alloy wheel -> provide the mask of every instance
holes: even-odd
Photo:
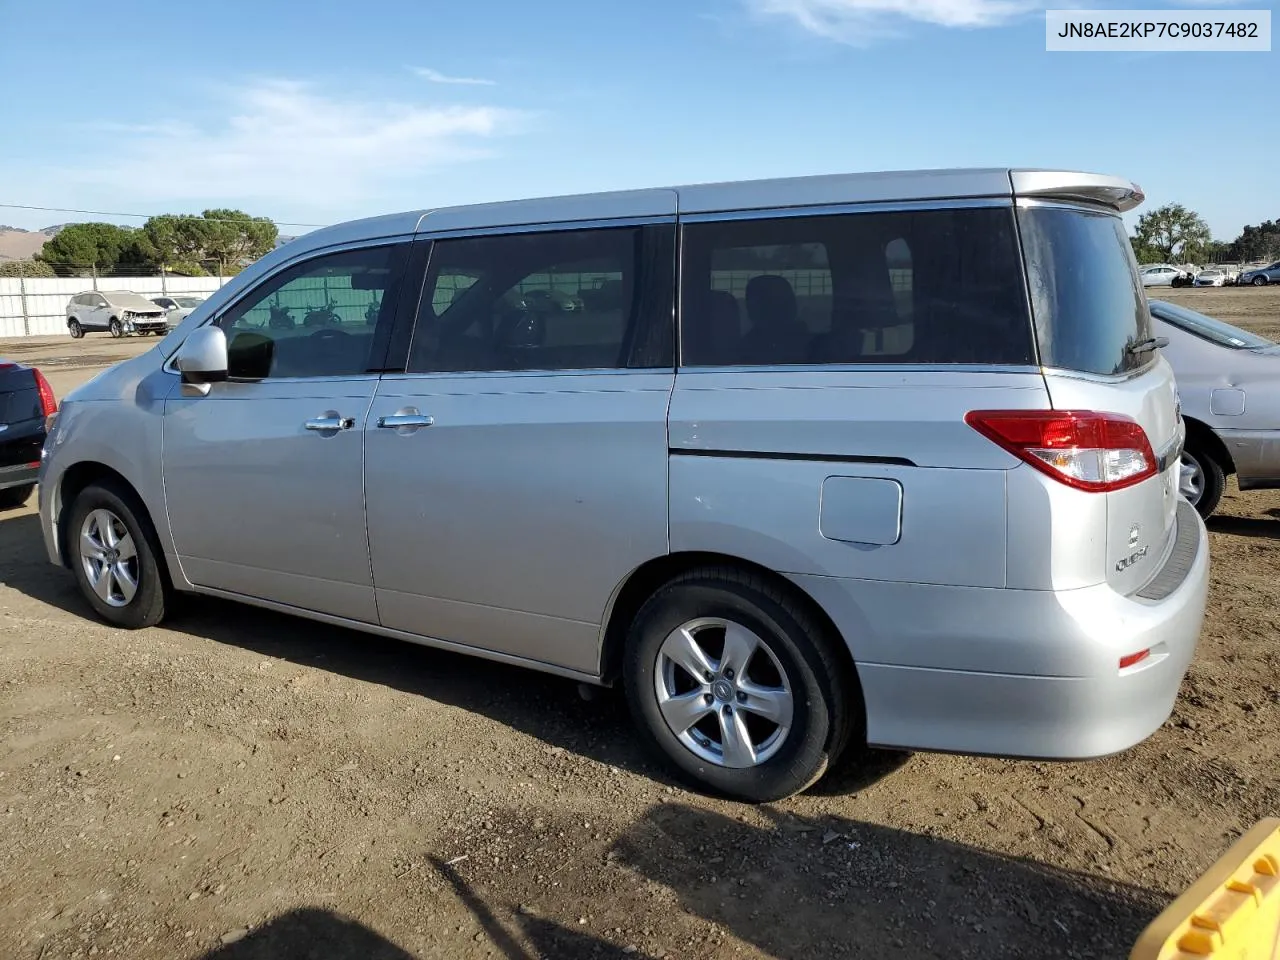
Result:
[[[79,541],[79,553],[83,570],[90,587],[103,602],[114,607],[126,607],[137,593],[139,572],[137,550],[132,535],[121,519],[108,509],[98,508],[89,513],[82,524]]]
[[[749,768],[765,763],[779,751],[791,730],[795,710],[791,684],[776,655],[758,634],[739,623],[715,616],[688,621],[671,632],[660,646],[654,678],[658,707],[669,729],[685,747],[705,762],[729,768]]]
[[[1205,485],[1205,476],[1203,468],[1198,461],[1187,453],[1183,453],[1180,462],[1179,485],[1180,492],[1193,506],[1197,504],[1204,493]]]

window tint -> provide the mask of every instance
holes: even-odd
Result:
[[[690,366],[877,363],[949,363],[1026,364],[1034,361],[1031,331],[1011,209],[976,208],[695,223],[685,227],[681,324],[683,364]]]
[[[1019,211],[1035,325],[1043,364],[1051,367],[1098,374],[1120,374],[1155,361],[1155,351],[1134,352],[1128,348],[1151,337],[1150,320],[1131,247],[1119,216],[1058,207],[1028,207]]]
[[[674,227],[635,227],[476,237],[435,241],[410,353],[409,372],[555,370],[671,366]]]
[[[281,273],[247,296],[217,321],[228,335],[229,376],[236,379],[252,379],[352,375],[368,371],[376,324],[392,318],[404,247],[389,245],[336,253],[304,262]]]

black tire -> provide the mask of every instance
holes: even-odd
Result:
[[[1253,286],[1264,286],[1268,284],[1268,280],[1266,276],[1261,276],[1261,275],[1253,278],[1251,282]]]
[[[637,613],[629,631],[624,666],[624,684],[630,709],[646,745],[682,779],[704,789],[751,803],[771,802],[801,792],[816,782],[839,758],[863,712],[857,681],[836,652],[837,639],[789,594],[759,575],[728,567],[707,567],[684,574],[658,590]],[[667,638],[683,624],[703,618],[722,619],[747,627],[773,656],[764,666],[779,675],[790,688],[793,711],[789,730],[769,758],[753,766],[729,767],[700,756],[679,738],[661,714],[658,692],[660,651]],[[733,698],[714,702],[705,719],[715,725],[721,713],[732,717]],[[703,736],[695,726],[687,731],[690,736]],[[759,652],[747,662],[755,669]],[[739,711],[745,722],[751,711]]]
[[[120,320],[116,318],[111,318],[108,327],[110,334],[113,338],[121,338],[124,334],[124,328]]]
[[[1218,506],[1225,488],[1225,472],[1216,459],[1201,446],[1189,443],[1184,450],[1184,456],[1193,461],[1199,469],[1200,480],[1200,492],[1198,498],[1187,497],[1202,517],[1206,519],[1211,516]]]
[[[63,541],[75,577],[82,593],[98,615],[111,624],[129,629],[139,629],[155,625],[163,621],[171,594],[171,587],[161,566],[162,555],[156,535],[145,509],[132,491],[118,483],[109,480],[89,485],[77,495],[69,511]],[[133,568],[137,584],[136,591],[128,602],[118,605],[106,602],[92,587],[80,551],[81,532],[89,515],[98,509],[106,509],[126,527],[135,549],[136,563]]]
[[[81,339],[84,335],[84,330],[77,318],[71,318],[68,323],[68,332],[73,339]]]
[[[16,509],[24,505],[29,499],[35,489],[35,483],[7,488],[0,490],[0,510]]]

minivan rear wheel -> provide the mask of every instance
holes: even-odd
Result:
[[[78,319],[72,318],[68,323],[68,329],[70,336],[74,339],[81,339],[84,335],[84,331]]]
[[[160,552],[155,533],[143,507],[132,492],[115,483],[106,481],[89,485],[76,496],[68,516],[64,542],[78,585],[86,599],[101,618],[120,627],[137,629],[157,625],[165,615],[169,588],[160,568]]]
[[[1188,445],[1182,454],[1179,478],[1180,493],[1193,505],[1203,518],[1208,518],[1218,506],[1225,488],[1225,472],[1219,463],[1208,453],[1201,448]]]
[[[727,796],[754,803],[777,800],[807,789],[834,763],[849,735],[851,698],[841,681],[846,672],[834,654],[833,640],[806,610],[761,576],[727,568],[707,568],[683,575],[657,591],[636,615],[629,634],[624,667],[624,684],[631,709],[647,745],[684,779]]]

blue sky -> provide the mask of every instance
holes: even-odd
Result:
[[[355,4],[224,0],[213,7],[152,0],[97,5],[74,0],[0,3],[0,67],[6,88],[0,100],[0,202],[145,213],[235,206],[288,223],[317,224],[395,210],[497,199],[699,181],[865,170],[979,165],[1068,167],[1120,174],[1141,183],[1150,207],[1175,199],[1201,212],[1220,239],[1233,239],[1242,225],[1280,216],[1280,127],[1274,110],[1280,53],[1046,53],[1042,5],[1033,0],[652,0],[634,5],[582,0],[364,0]],[[31,228],[87,216],[0,208],[0,222]]]

